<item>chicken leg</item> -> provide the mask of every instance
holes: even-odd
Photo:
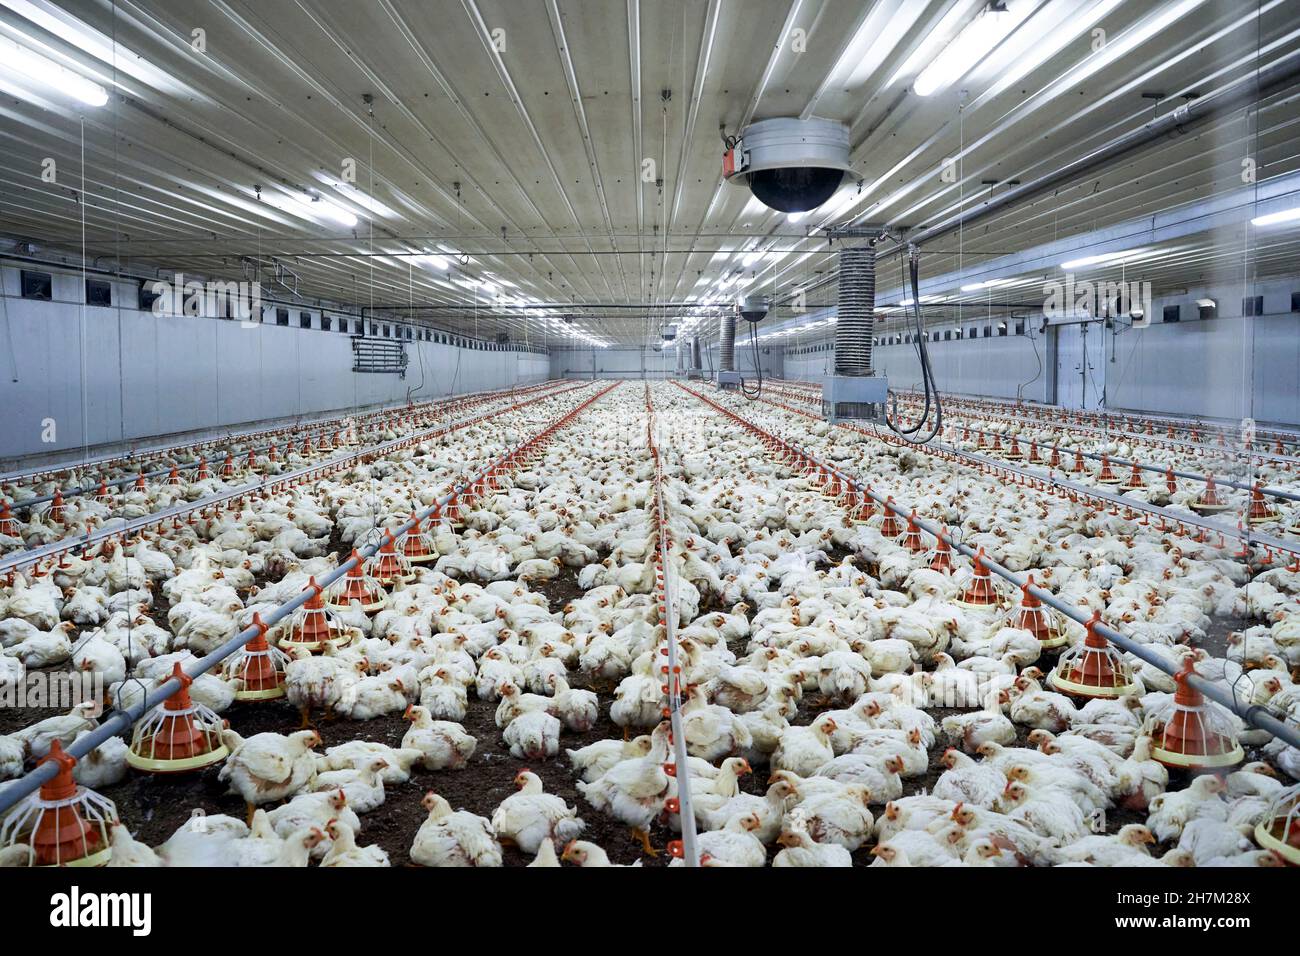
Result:
[[[640,842],[643,850],[647,855],[653,858],[658,858],[659,852],[650,843],[649,835],[647,831],[638,827],[629,828],[633,839]]]
[[[305,704],[299,708],[301,716],[300,730],[309,728],[313,726],[310,721],[310,714],[311,708],[310,704]]]

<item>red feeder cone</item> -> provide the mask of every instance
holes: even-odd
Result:
[[[312,595],[294,614],[287,634],[279,641],[282,648],[300,647],[310,652],[321,650],[327,641],[337,641],[346,644],[346,632],[336,623],[327,608],[321,589],[312,576],[306,589]]]
[[[1165,480],[1166,488],[1169,494],[1174,494],[1177,490],[1177,479],[1171,467],[1167,467],[1165,473]]]
[[[1193,511],[1203,515],[1222,513],[1231,509],[1231,505],[1221,500],[1218,495],[1213,475],[1207,473],[1205,489],[1189,506]]]
[[[854,516],[857,521],[864,522],[872,516],[875,512],[875,504],[866,488],[859,490],[856,512]]]
[[[1252,489],[1248,513],[1248,521],[1253,524],[1270,522],[1278,519],[1279,515],[1268,503],[1264,497],[1261,484],[1257,481]]]
[[[221,734],[225,722],[209,708],[192,700],[187,690],[194,680],[183,672],[179,660],[174,666],[171,677],[181,682],[181,689],[154,709],[137,723],[126,759],[132,767],[154,773],[170,773],[191,771],[219,762],[227,756],[229,750],[222,742]]]
[[[97,488],[94,498],[96,502],[104,504],[111,504],[113,499],[112,494],[105,481],[101,480]]]
[[[283,651],[270,646],[266,640],[267,627],[262,621],[259,613],[253,615],[253,625],[259,629],[241,651],[237,652],[227,659],[223,667],[223,678],[238,681],[235,696],[237,700],[258,701],[277,699],[284,696],[284,671],[289,659]]]
[[[1103,454],[1101,460],[1101,467],[1097,479],[1099,483],[1116,484],[1122,480],[1114,474],[1107,454]]]
[[[1058,468],[1060,464],[1060,460],[1059,449],[1055,446],[1053,446],[1049,460],[1049,467],[1053,469]]]
[[[116,807],[110,800],[77,784],[73,776],[76,758],[64,752],[61,742],[56,738],[51,744],[49,752],[39,763],[55,763],[59,770],[54,777],[14,807],[0,827],[0,846],[6,847],[24,845],[30,848],[27,865],[90,867],[103,866],[111,857],[109,828],[118,821]]]
[[[974,558],[973,577],[966,587],[961,597],[956,603],[971,607],[990,607],[999,603],[999,598],[990,574],[983,561],[983,550],[981,547]]]
[[[928,555],[930,569],[951,574],[953,570],[951,549],[944,534],[940,534],[937,538],[935,546]]]
[[[1152,758],[1171,767],[1198,769],[1221,768],[1235,765],[1244,759],[1244,752],[1237,739],[1227,715],[1206,702],[1202,694],[1189,685],[1188,677],[1193,673],[1191,657],[1184,659],[1183,669],[1175,676],[1176,686],[1172,713],[1164,724],[1156,728],[1153,734],[1158,743],[1152,749]]]
[[[355,549],[350,556],[355,562],[351,569],[331,587],[329,607],[338,610],[346,610],[353,601],[359,602],[363,611],[368,614],[376,613],[383,608],[386,602],[386,596],[381,585],[367,573],[364,562]]]
[[[1031,440],[1027,457],[1027,462],[1032,463],[1040,463],[1041,459],[1039,455],[1037,446],[1035,442]]]
[[[0,500],[0,534],[17,537],[18,535],[18,526],[7,501]]]
[[[413,579],[414,575],[403,557],[396,549],[395,540],[391,533],[385,532],[380,548],[367,563],[370,576],[380,584],[386,586],[398,583],[404,583]]]
[[[1018,460],[1024,457],[1023,453],[1020,448],[1018,442],[1018,436],[1013,435],[1011,439],[1011,443],[1009,448],[1005,455],[1008,460]]]
[[[210,476],[206,458],[200,456],[198,467],[194,476],[194,481],[202,481],[207,480]]]
[[[233,456],[228,452],[220,470],[221,477],[226,478],[233,477],[235,470]]]
[[[51,521],[62,522],[64,519],[64,500],[60,490],[56,489],[54,493],[49,513]]]
[[[167,477],[164,482],[169,485],[179,485],[181,482],[177,468],[173,465],[170,469]]]
[[[1105,638],[1095,632],[1100,620],[1100,612],[1096,612],[1086,626],[1086,636],[1083,643],[1064,653],[1049,676],[1049,683],[1064,693],[1087,698],[1115,698],[1135,690],[1131,670],[1119,653]]]
[[[413,526],[403,537],[401,552],[407,562],[413,565],[435,562],[438,557],[436,546],[428,532],[423,529],[421,523],[416,514],[412,512],[411,519]]]
[[[1131,468],[1131,472],[1123,487],[1127,490],[1138,490],[1145,487],[1145,482],[1141,473],[1141,470],[1135,461]]]
[[[1086,471],[1086,469],[1082,455],[1081,450],[1076,449],[1074,455],[1074,462],[1069,470],[1073,473],[1082,473]]]
[[[884,517],[880,527],[880,532],[883,537],[890,538],[897,538],[901,532],[901,529],[898,520],[890,507],[893,501],[892,496],[888,496],[886,500],[886,507],[884,510]]]
[[[1051,608],[1044,605],[1030,590],[1036,585],[1032,573],[1022,587],[1022,600],[1008,615],[1005,626],[1029,631],[1046,649],[1063,645],[1067,640],[1058,614]]]
[[[905,549],[914,553],[920,553],[927,550],[923,541],[920,529],[915,520],[915,511],[912,511],[907,520],[907,525],[898,543]]]
[[[1262,848],[1271,850],[1279,855],[1291,866],[1300,866],[1300,783],[1277,792],[1263,818],[1255,826],[1255,838],[1258,845]]]

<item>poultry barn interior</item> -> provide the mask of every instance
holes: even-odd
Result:
[[[1300,866],[1300,10],[1294,2],[1207,0],[300,0],[0,0],[0,365],[0,864],[17,867],[1148,867],[1153,888],[1176,870]]]

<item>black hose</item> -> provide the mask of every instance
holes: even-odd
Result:
[[[914,323],[917,333],[917,342],[925,399],[922,416],[914,427],[900,428],[890,417],[886,408],[885,421],[887,426],[906,441],[916,444],[924,444],[936,437],[942,426],[942,412],[941,401],[930,364],[922,320],[919,299],[919,258],[913,253],[909,263],[909,275]],[[911,437],[925,425],[928,418],[932,394],[935,413],[933,426],[924,438],[919,439]]]
[[[762,385],[761,357],[757,343],[756,322],[749,322],[751,347],[757,378],[757,385],[752,391],[747,387],[743,377],[739,379],[741,394],[751,401],[761,397]]]

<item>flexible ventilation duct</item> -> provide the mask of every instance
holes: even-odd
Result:
[[[734,312],[728,312],[722,316],[720,322],[719,371],[735,371],[735,346],[736,316]]]
[[[685,343],[684,338],[679,338],[676,343],[674,350],[676,354],[676,371],[680,373],[684,367],[684,349]]]
[[[838,314],[835,339],[835,371],[837,375],[856,376],[872,375],[872,348],[874,325],[875,283],[875,251],[871,245],[841,248],[839,255],[838,298]]]
[[[691,368],[695,369],[699,369],[703,368],[703,364],[700,346],[700,341],[698,336],[692,336],[691,341]]]

